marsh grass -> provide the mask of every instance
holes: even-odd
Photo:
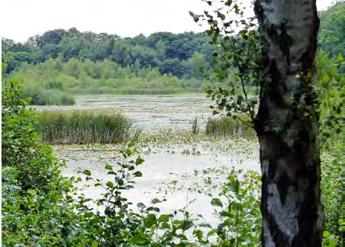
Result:
[[[54,144],[84,144],[99,143],[103,144],[108,143],[119,143],[128,139],[131,131],[132,122],[120,113],[95,113],[84,111],[68,111],[60,112],[46,111],[39,114],[38,128],[41,134],[42,140],[47,143]]]
[[[248,125],[244,123],[244,122],[237,118],[225,117],[221,117],[223,118],[211,118],[207,120],[205,134],[211,136],[217,136],[222,137],[231,136],[246,137],[250,137],[254,136],[254,130]]]
[[[195,118],[194,119],[192,123],[192,133],[195,135],[199,134],[200,130],[200,128],[198,123],[198,119],[197,117]]]

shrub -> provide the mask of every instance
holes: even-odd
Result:
[[[212,230],[217,237],[217,246],[260,246],[261,220],[260,204],[261,186],[261,179],[258,173],[252,172],[245,172],[232,169],[229,174],[227,181],[223,186],[223,189],[218,197],[213,198],[211,202],[217,211],[216,211],[221,221],[216,230]]]
[[[25,90],[24,96],[30,99],[29,103],[33,105],[71,105],[75,104],[74,98],[68,94],[56,89],[50,89],[48,90],[40,88],[29,88]]]
[[[69,207],[69,202],[65,196],[67,192],[73,190],[72,184],[70,179],[62,178],[60,168],[63,165],[57,162],[52,153],[52,149],[48,146],[41,144],[38,133],[34,130],[34,124],[37,119],[34,111],[26,107],[28,102],[23,99],[22,84],[11,80],[5,87],[3,91],[2,128],[2,185],[2,242],[4,246],[49,246],[58,245],[64,237],[68,231],[69,226],[73,215],[73,208]]]

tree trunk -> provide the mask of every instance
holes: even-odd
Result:
[[[262,245],[268,247],[291,247],[314,247],[321,246],[322,210],[320,199],[320,160],[319,147],[317,139],[318,131],[318,118],[315,105],[317,97],[313,91],[314,76],[315,72],[314,59],[317,43],[317,35],[319,24],[316,8],[316,0],[255,0],[255,13],[258,18],[260,31],[262,33],[263,59],[265,78],[261,85],[260,104],[257,117],[255,121],[255,128],[260,142],[260,158],[262,173],[262,197],[261,208],[263,219]]]

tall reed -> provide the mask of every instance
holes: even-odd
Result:
[[[39,114],[38,128],[40,131],[43,141],[52,144],[79,144],[102,143],[118,143],[128,139],[131,130],[132,123],[128,118],[118,113],[109,114],[101,113],[95,113],[83,111],[69,111],[63,112],[51,111],[47,111]]]
[[[206,124],[206,129],[205,131],[206,135],[215,136],[239,136],[243,137],[254,136],[254,130],[248,125],[244,123],[244,122],[237,118],[236,119],[229,117],[223,117],[221,118],[209,118]]]

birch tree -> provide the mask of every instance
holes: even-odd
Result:
[[[317,34],[319,26],[315,0],[274,0],[270,1],[259,0],[255,1],[255,12],[259,22],[259,30],[262,35],[263,53],[262,53],[265,76],[261,86],[259,110],[255,122],[255,128],[260,142],[260,158],[262,173],[262,200],[263,232],[262,239],[263,245],[268,247],[279,246],[321,246],[322,208],[320,200],[320,157],[318,139],[318,118],[316,108],[316,95],[314,91],[315,71],[314,61],[317,44]]]
[[[218,1],[204,1],[215,8],[210,11],[205,11],[203,15],[192,15],[196,21],[202,20],[207,22],[210,26],[208,33],[212,41],[220,49],[215,56],[215,75],[219,81],[230,81],[230,89],[222,88],[211,88],[208,92],[212,99],[216,100],[215,112],[225,111],[227,115],[242,119],[246,123],[254,125],[260,146],[260,159],[262,174],[262,190],[261,209],[263,221],[262,234],[262,245],[268,247],[288,247],[321,246],[321,231],[323,219],[320,198],[320,153],[318,139],[318,117],[314,85],[316,72],[314,63],[319,25],[315,0],[255,0],[255,18],[246,18],[246,13],[235,0],[220,0]],[[255,85],[260,90],[255,96]]]

